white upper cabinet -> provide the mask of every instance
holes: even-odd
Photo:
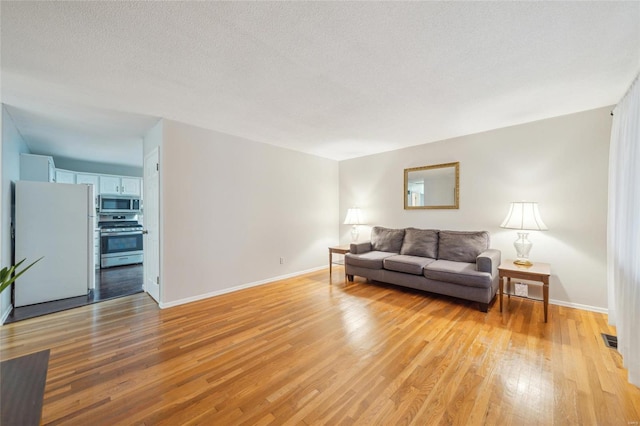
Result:
[[[29,154],[24,153],[20,155],[20,179],[22,180],[48,182],[56,182],[55,171],[56,173],[54,162],[52,157],[48,156]]]
[[[97,192],[99,184],[99,175],[83,173],[77,173],[76,176],[76,183],[79,184],[90,184],[94,186],[94,191],[96,191]]]
[[[55,175],[56,177],[55,181],[58,183],[62,183],[75,184],[76,182],[76,173],[74,172],[60,169],[56,169]]]
[[[126,195],[137,196],[141,196],[141,178],[133,177],[107,176],[101,175],[99,181],[100,194]]]
[[[107,176],[101,175],[99,179],[99,194],[120,194],[120,182],[121,178],[116,176]]]
[[[121,194],[126,195],[141,196],[141,179],[132,177],[121,177]]]
[[[48,156],[29,154],[20,154],[20,179],[25,180],[51,182],[77,184],[90,184],[94,186],[94,193],[96,196],[101,194],[110,195],[122,195],[138,197],[142,197],[142,178],[130,176],[104,175],[92,173],[77,172],[55,168],[54,162],[52,157]]]

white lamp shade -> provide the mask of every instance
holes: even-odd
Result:
[[[546,230],[548,229],[541,218],[537,202],[512,202],[508,214],[500,226],[501,228],[528,230]]]
[[[358,208],[349,208],[344,223],[344,224],[349,225],[359,225],[364,224],[361,210]]]

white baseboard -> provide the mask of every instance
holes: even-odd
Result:
[[[327,265],[322,266],[309,269],[266,279],[219,290],[170,302],[166,303],[160,302],[159,305],[160,309],[168,308],[184,304],[217,296],[245,289],[271,283],[277,281],[294,277],[328,268]]]
[[[13,309],[13,305],[11,304],[10,304],[5,312],[0,319],[0,326],[3,325],[10,313],[11,313]]]
[[[599,313],[608,314],[608,309],[606,308],[580,304],[568,302],[552,299],[550,299],[549,302],[551,304],[578,309],[595,312]]]

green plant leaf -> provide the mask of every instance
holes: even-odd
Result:
[[[0,294],[9,286],[19,277],[30,268],[42,259],[44,257],[41,257],[26,267],[21,271],[13,276],[11,276],[13,273],[26,259],[24,259],[17,263],[17,264],[7,268],[7,267],[3,268],[0,272]]]
[[[14,268],[13,266],[9,268],[9,267],[2,268],[2,270],[0,270],[0,282],[4,282],[4,281],[10,274],[13,270]]]

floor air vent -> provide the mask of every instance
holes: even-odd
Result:
[[[617,337],[609,334],[602,333],[602,336],[604,340],[606,346],[610,348],[617,349]]]

